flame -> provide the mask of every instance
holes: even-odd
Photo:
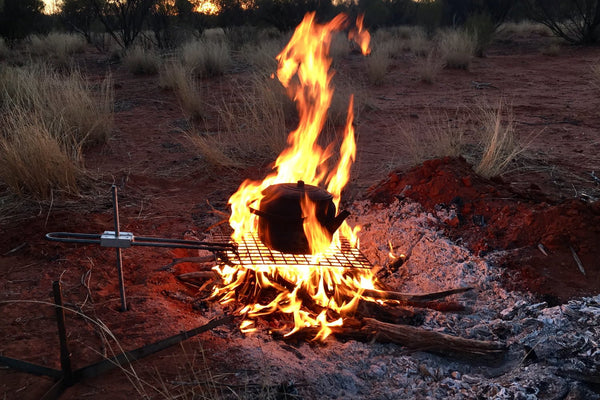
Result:
[[[278,65],[276,76],[296,103],[299,116],[299,126],[288,135],[288,146],[276,159],[273,172],[261,181],[245,180],[229,200],[232,212],[229,223],[233,229],[232,239],[239,243],[245,236],[257,232],[257,216],[250,212],[249,207],[258,208],[264,189],[274,184],[302,181],[313,186],[326,186],[338,210],[342,191],[350,178],[350,171],[356,152],[353,118],[353,96],[349,100],[348,113],[337,163],[329,172],[327,167],[333,154],[334,144],[322,148],[317,142],[326,120],[327,113],[333,96],[331,62],[329,50],[334,33],[349,27],[348,17],[343,13],[324,24],[316,23],[314,12],[306,14],[287,45],[277,57]],[[315,203],[306,195],[301,202],[304,230],[313,256],[309,265],[293,265],[287,266],[263,265],[235,268],[225,265],[215,268],[222,278],[223,286],[214,289],[213,295],[225,304],[235,301],[247,304],[238,312],[246,317],[240,328],[246,333],[256,329],[255,318],[273,313],[287,314],[294,323],[287,336],[303,328],[313,327],[319,330],[314,339],[323,340],[332,332],[331,328],[342,324],[344,315],[351,313],[356,307],[364,289],[374,288],[375,279],[370,270],[363,269],[329,268],[319,265],[319,255],[340,241],[340,235],[357,247],[359,227],[352,228],[344,221],[333,237],[317,219]],[[357,27],[350,30],[349,38],[357,42],[365,55],[369,53],[369,34],[362,26],[362,16],[357,21]],[[259,292],[271,294],[268,300],[257,298]]]

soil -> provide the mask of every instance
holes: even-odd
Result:
[[[500,271],[504,291],[526,294],[527,302],[545,301],[549,306],[600,293],[600,126],[598,89],[592,83],[590,67],[600,59],[600,48],[563,47],[556,57],[541,54],[550,37],[508,37],[493,44],[485,58],[475,59],[468,70],[443,70],[431,85],[418,81],[414,57],[407,53],[395,59],[382,86],[368,85],[360,56],[351,54],[335,65],[343,79],[355,79],[365,101],[357,122],[358,157],[344,201],[349,205],[366,198],[374,202],[373,208],[390,207],[397,198],[418,202],[424,211],[443,216],[439,228],[446,237],[471,252],[473,257],[485,257]],[[188,124],[173,93],[159,88],[156,76],[134,76],[121,65],[109,65],[107,56],[91,49],[76,60],[89,80],[100,80],[110,68],[115,84],[115,131],[108,143],[85,151],[85,164],[92,178],[80,198],[61,196],[47,202],[26,202],[11,208],[0,224],[0,306],[2,310],[0,355],[60,369],[59,349],[52,295],[52,281],[61,280],[65,304],[82,314],[67,314],[67,329],[74,368],[80,368],[121,350],[107,347],[102,328],[83,315],[106,324],[123,349],[133,349],[202,325],[222,310],[216,304],[196,301],[197,289],[175,279],[176,274],[195,270],[194,264],[186,263],[164,270],[173,258],[198,255],[190,252],[138,247],[122,251],[128,310],[121,313],[114,250],[91,246],[55,243],[44,239],[46,232],[101,233],[112,228],[111,184],[119,189],[121,230],[139,235],[178,238],[203,238],[205,230],[224,219],[218,211],[227,212],[227,200],[244,179],[263,177],[268,168],[260,165],[235,170],[210,168],[179,129]],[[399,132],[407,129],[425,135],[432,116],[443,124],[462,119],[474,126],[467,112],[481,101],[496,102],[504,97],[512,107],[518,136],[530,145],[501,177],[484,180],[463,158],[438,158],[415,166]],[[199,374],[186,380],[206,379],[207,372],[234,381],[241,370],[260,375],[261,358],[237,360],[232,338],[239,334],[235,324],[228,324],[134,364],[147,386],[119,369],[78,383],[64,392],[62,399],[140,397],[150,387],[170,386],[191,369]],[[52,379],[1,368],[0,391],[5,399],[37,399],[50,389]],[[249,68],[243,65],[222,76],[202,81],[210,105],[235,92],[234,82],[251,78]],[[279,367],[283,378],[287,357],[302,359],[297,350],[260,334],[242,343],[267,351],[283,348]],[[302,349],[328,358],[334,369],[345,350],[358,357],[369,346],[337,343],[330,348],[311,347]],[[262,385],[258,391],[263,398],[293,390],[283,382],[278,386]],[[217,119],[210,112],[205,121],[208,132],[217,128]],[[341,371],[335,383],[346,382],[346,372]],[[392,347],[371,347],[398,355]],[[223,394],[223,388],[209,387],[208,392]],[[251,385],[239,392],[257,394]],[[377,398],[358,394],[354,398]]]

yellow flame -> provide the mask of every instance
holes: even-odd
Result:
[[[298,127],[288,135],[288,147],[276,158],[274,171],[261,181],[245,180],[229,200],[232,212],[229,222],[234,231],[231,238],[238,243],[257,230],[257,216],[250,212],[249,206],[258,208],[264,189],[274,184],[302,181],[311,185],[327,185],[327,191],[333,195],[334,204],[339,207],[342,191],[349,180],[351,166],[355,158],[356,149],[353,122],[353,97],[349,99],[348,113],[337,165],[328,173],[327,162],[332,155],[333,144],[322,148],[317,141],[324,125],[333,94],[331,83],[333,75],[329,50],[334,33],[350,26],[347,16],[341,13],[328,23],[320,24],[315,21],[315,13],[307,13],[288,43],[277,57],[278,64],[277,77],[296,103],[299,117]],[[220,266],[215,269],[221,276],[224,285],[214,290],[214,296],[219,296],[224,303],[249,300],[239,312],[247,317],[241,328],[245,333],[254,329],[252,318],[276,312],[289,316],[293,321],[293,326],[288,335],[307,327],[316,327],[319,331],[315,339],[323,340],[332,332],[331,328],[342,324],[342,317],[355,309],[365,288],[373,288],[375,279],[369,269],[325,268],[317,263],[319,254],[328,249],[332,241],[331,235],[316,218],[316,204],[305,196],[301,203],[304,220],[303,227],[315,258],[307,265],[254,265],[243,267]],[[357,27],[350,30],[349,38],[359,43],[364,54],[368,53],[369,33],[362,29],[362,17],[357,20]],[[357,234],[360,227],[351,228],[345,221],[336,233],[333,243],[338,243],[340,235],[354,245],[358,245]],[[255,293],[268,288],[275,289],[277,295],[260,303]],[[323,309],[318,312],[309,310],[307,302]]]

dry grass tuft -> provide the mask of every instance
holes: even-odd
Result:
[[[275,72],[277,68],[277,62],[275,57],[281,52],[285,45],[282,39],[271,39],[256,43],[248,43],[243,46],[241,50],[241,58],[246,62],[258,70],[258,72],[267,74]]]
[[[342,59],[346,56],[351,53],[351,43],[348,39],[346,34],[343,32],[338,32],[332,37],[329,54],[333,59],[335,63],[338,60]]]
[[[181,55],[183,63],[187,69],[197,76],[203,77],[223,75],[231,63],[231,57],[229,47],[226,41],[219,38],[215,40],[206,39],[190,42],[184,45],[181,50]]]
[[[258,162],[270,162],[278,155],[285,146],[288,131],[286,125],[286,104],[282,102],[282,98],[274,86],[280,84],[263,75],[255,75],[249,87],[240,86],[235,98],[224,100],[217,108],[222,129],[218,133],[189,132],[188,136],[199,152],[211,165],[221,167],[234,168],[254,164]]]
[[[591,65],[590,69],[592,80],[592,84],[595,88],[600,90],[600,60],[596,60],[594,64]]]
[[[443,59],[439,55],[436,51],[430,50],[429,54],[425,57],[419,57],[415,59],[414,64],[416,68],[418,77],[420,81],[427,83],[433,83],[438,75],[444,67],[445,64]]]
[[[378,47],[374,47],[370,55],[366,57],[365,62],[368,80],[375,85],[379,85],[383,84],[385,78],[391,62],[390,49],[386,46],[380,46]]]
[[[68,143],[69,136],[56,137],[56,127],[52,125],[48,126],[42,115],[29,113],[23,109],[16,108],[3,117],[3,136],[0,140],[0,179],[6,183],[15,194],[22,195],[29,194],[40,199],[49,198],[56,189],[70,193],[78,192],[77,180],[81,174],[80,161],[80,148],[77,143]]]
[[[512,36],[523,37],[529,36],[535,34],[542,36],[549,37],[553,36],[552,31],[546,26],[540,23],[525,20],[518,22],[506,22],[501,25],[500,26],[497,31],[499,36],[504,38]]]
[[[449,156],[456,157],[462,154],[465,144],[465,139],[464,134],[466,130],[464,125],[460,123],[460,118],[447,116],[443,117],[435,117],[430,113],[425,119],[424,123],[420,123],[415,127],[408,129],[402,128],[398,131],[402,146],[402,154],[406,155],[412,165],[419,164],[426,160],[433,158]],[[397,131],[398,127],[403,127],[402,123],[394,123],[394,130]],[[417,132],[417,127],[421,128],[425,126],[428,128],[423,131],[420,128]],[[457,116],[461,110],[457,110]]]
[[[559,55],[561,51],[561,46],[559,42],[557,41],[552,41],[552,42],[548,44],[541,48],[541,53],[546,56],[555,57]]]
[[[405,49],[410,51],[417,56],[423,57],[428,55],[431,51],[433,46],[432,42],[428,39],[427,35],[423,29],[419,28],[413,28],[411,35],[405,45]]]
[[[158,73],[161,62],[160,56],[152,49],[146,49],[140,46],[135,46],[126,51],[123,62],[127,69],[134,74],[139,75],[154,75]]]
[[[86,82],[77,70],[73,70],[66,77],[44,65],[37,65],[20,68],[5,68],[0,74],[0,116],[2,123],[0,127],[0,179],[6,183],[14,193],[39,199],[46,199],[55,191],[77,192],[77,179],[82,173],[82,151],[84,147],[106,141],[112,129],[113,123],[112,107],[114,98],[111,81],[108,77],[99,88],[94,88]]]
[[[483,177],[492,177],[505,173],[512,161],[524,151],[526,147],[517,140],[514,128],[514,121],[511,108],[507,107],[502,99],[496,106],[480,105],[475,110],[457,109],[455,116],[433,117],[431,113],[422,123],[411,123],[408,128],[397,129],[408,125],[405,123],[395,122],[389,133],[390,141],[390,146],[401,146],[401,151],[391,153],[401,155],[401,159],[388,160],[384,162],[387,170],[400,167],[404,168],[421,163],[426,160],[434,158],[449,156],[453,157],[462,156],[475,166],[474,171]],[[475,130],[470,121],[476,120]]]
[[[523,151],[523,147],[519,143],[516,137],[514,126],[514,120],[511,108],[507,108],[503,100],[500,100],[497,106],[493,107],[485,106],[480,106],[479,113],[480,129],[480,144],[482,151],[481,157],[475,169],[478,174],[485,177],[491,177],[496,176],[504,172],[508,167],[512,160]]]
[[[0,37],[0,60],[7,58],[10,53],[10,49],[6,43],[4,39],[5,38]]]
[[[33,35],[28,38],[28,49],[31,54],[38,56],[46,56],[50,58],[59,65],[63,66],[68,65],[71,55],[85,51],[87,44],[84,38],[76,34],[56,32],[52,32],[45,36],[37,35]]]
[[[463,30],[451,29],[453,30],[444,30],[440,32],[437,39],[439,48],[443,59],[447,68],[460,69],[468,69],[477,47],[477,39],[471,34]]]
[[[193,75],[180,61],[170,61],[165,63],[160,71],[159,82],[159,86],[166,89],[170,89],[174,91],[180,103],[181,108],[188,118],[197,121],[203,119],[206,113],[206,106],[202,98],[200,88]]]

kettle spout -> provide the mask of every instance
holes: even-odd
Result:
[[[350,212],[346,210],[343,210],[332,220],[328,223],[325,227],[331,234],[332,235],[337,231],[344,221],[350,214]]]

